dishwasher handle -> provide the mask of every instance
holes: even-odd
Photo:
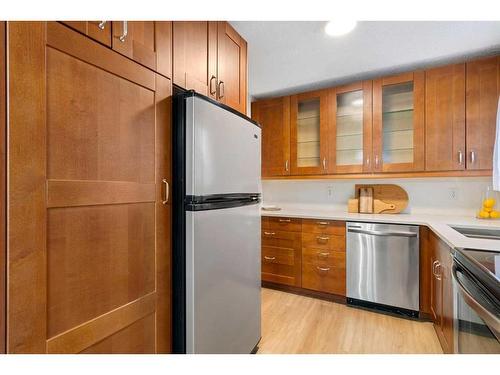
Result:
[[[386,236],[407,237],[417,237],[418,233],[413,232],[395,231],[383,231],[369,230],[361,229],[354,227],[348,227],[348,232],[358,233],[371,235],[378,236]]]

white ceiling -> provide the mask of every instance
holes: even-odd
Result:
[[[442,62],[448,62],[500,50],[500,22],[473,22],[427,21],[423,22],[371,21],[359,22],[353,32],[340,37],[329,37],[324,32],[325,22],[253,21],[230,22],[235,28],[248,42],[249,64],[249,92],[251,97],[258,98],[281,95],[350,82],[351,81],[423,67]]]

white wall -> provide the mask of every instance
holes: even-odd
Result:
[[[443,214],[474,215],[480,205],[482,193],[491,182],[491,177],[469,177],[465,178],[426,178],[404,179],[392,179],[334,180],[262,180],[263,204],[276,204],[280,206],[292,207],[298,205],[324,209],[329,209],[347,211],[347,199],[354,197],[354,184],[359,183],[373,184],[382,183],[397,184],[405,189],[409,196],[409,204],[405,212],[417,214]],[[451,197],[453,191],[455,192],[456,198]]]

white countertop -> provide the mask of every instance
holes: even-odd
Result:
[[[413,214],[404,213],[396,214],[368,214],[350,213],[340,211],[320,209],[316,207],[293,207],[279,206],[283,209],[279,211],[268,211],[262,210],[262,216],[267,216],[299,218],[324,219],[348,221],[376,222],[400,224],[406,224],[423,225],[427,226],[452,248],[468,248],[486,250],[491,250],[500,252],[500,240],[477,239],[469,238],[454,230],[450,226],[500,228],[500,220],[483,220],[472,217],[451,215]]]

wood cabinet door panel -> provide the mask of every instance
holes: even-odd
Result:
[[[247,97],[247,43],[232,27],[228,22],[220,21],[217,26],[218,30],[217,55],[217,73],[219,82],[218,89],[218,99],[223,103],[246,115]]]
[[[112,48],[116,51],[153,70],[156,70],[155,30],[155,25],[153,21],[113,21],[112,32]],[[127,31],[125,35],[125,24]]]
[[[111,48],[112,33],[111,32],[111,21],[65,21],[61,23],[63,23],[80,32],[101,43]]]
[[[354,173],[371,172],[372,168],[371,164],[372,144],[372,81],[364,81],[335,88],[329,90],[328,149],[328,169],[329,173]],[[356,152],[362,153],[358,164],[349,163],[340,159],[336,156],[342,154],[342,152],[349,154]],[[352,110],[344,113],[343,109],[338,107],[338,101],[341,96],[355,95],[359,92],[359,98],[353,100],[344,104]],[[353,109],[361,112],[359,118],[357,113],[352,113]],[[362,100],[361,108],[357,103]],[[355,128],[357,124],[361,127],[359,129]],[[347,144],[341,144],[341,141]],[[352,102],[356,102],[353,106]]]
[[[215,52],[212,48],[217,48],[217,43],[213,44],[214,33],[216,33],[216,25],[215,23],[215,31],[211,22],[203,21],[175,21],[173,24],[173,83],[185,89],[192,89],[204,95],[209,95],[209,77],[217,74],[212,70],[216,68],[208,64],[213,61]]]
[[[302,224],[301,219],[294,218],[280,217],[262,217],[262,228],[265,229],[283,231],[297,232],[301,232]]]
[[[408,172],[424,170],[425,130],[425,75],[422,70],[398,75],[376,79],[373,83],[373,155],[371,159],[371,164],[373,172]],[[393,90],[397,87],[408,87],[408,92],[401,92],[394,94],[388,94],[386,98],[383,90]],[[409,152],[409,157],[404,154]],[[395,159],[391,161],[391,155]],[[406,120],[410,124],[405,124]]]
[[[304,261],[302,271],[302,285],[304,288],[345,296],[346,292],[345,287],[346,289],[345,283],[346,275],[345,268],[341,268],[330,266],[326,264],[315,262],[309,263]]]
[[[290,134],[291,175],[318,175],[327,173],[328,163],[328,90],[321,90],[290,96]],[[317,105],[317,113],[314,115],[317,129],[312,128],[314,138],[311,142],[307,128],[302,134],[299,128],[301,120],[309,121],[308,108],[305,114],[299,114],[301,106],[306,107],[313,102]],[[300,159],[307,159],[307,164],[302,164]],[[306,151],[302,154],[299,149],[303,147]],[[310,151],[311,143],[314,148]],[[310,164],[309,159],[313,159]]]
[[[294,260],[295,256],[295,249],[291,248],[278,247],[270,246],[265,246],[265,244],[262,248],[262,263],[270,263],[286,265],[294,267],[295,262]]]
[[[463,170],[465,166],[465,64],[455,64],[425,71],[426,80],[425,99],[425,116],[426,120],[425,131],[425,171]]]
[[[326,234],[308,233],[302,233],[302,243],[303,247],[309,247],[319,249],[327,249],[341,251],[345,251],[345,236],[330,235]]]
[[[466,123],[467,159],[466,164],[468,170],[485,170],[492,169],[493,151],[496,129],[496,120],[498,104],[498,100],[500,93],[500,57],[497,56],[489,58],[470,62],[466,64],[467,71],[466,94]]]
[[[261,175],[265,177],[288,175],[290,174],[290,97],[284,97],[280,98],[254,102],[252,104],[252,118],[260,124],[262,132],[262,139],[261,143],[262,153],[261,160],[262,170]]]
[[[156,68],[157,72],[169,78],[173,77],[172,76],[172,21],[154,21],[155,39],[156,63]]]
[[[10,187],[9,274],[9,353],[61,353],[168,352],[170,348],[170,205],[163,205],[162,179],[171,182],[170,153],[171,81],[56,22],[13,23],[9,27],[11,70],[10,98],[10,161],[9,165]],[[29,82],[20,78],[30,76]]]
[[[306,233],[327,234],[335,235],[340,236],[345,236],[345,222],[341,221],[322,220],[310,219],[302,219],[302,232]]]

